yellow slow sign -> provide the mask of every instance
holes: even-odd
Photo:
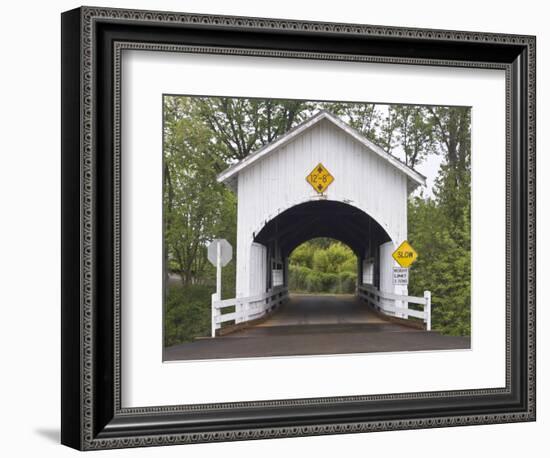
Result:
[[[393,253],[392,255],[395,260],[401,267],[406,268],[410,267],[414,263],[418,257],[417,253],[409,243],[409,242],[405,240],[399,246]]]
[[[326,168],[320,163],[311,171],[311,172],[306,178],[307,182],[320,194],[323,193],[334,180],[334,178]]]

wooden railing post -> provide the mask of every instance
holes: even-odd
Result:
[[[426,329],[427,331],[431,331],[431,292],[429,291],[424,291],[425,306],[424,309],[426,317]]]
[[[220,299],[218,293],[214,293],[211,297],[211,337],[215,337],[215,333],[218,326],[217,322],[216,324],[216,318],[222,313],[216,307],[216,302]]]
[[[236,309],[235,309],[238,313],[238,321],[240,322],[244,322],[249,320],[249,314],[251,306],[251,303],[247,301],[238,301],[236,305]]]

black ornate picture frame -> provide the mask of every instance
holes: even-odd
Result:
[[[530,36],[237,17],[82,7],[62,14],[62,444],[83,450],[376,431],[527,421],[535,421],[535,37]],[[506,71],[506,227],[506,384],[505,388],[321,398],[127,408],[121,406],[120,221],[120,56],[123,49],[319,59],[468,68],[494,68]]]

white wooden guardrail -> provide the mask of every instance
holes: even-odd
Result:
[[[426,325],[426,330],[431,331],[431,291],[424,291],[424,297],[407,296],[384,292],[379,291],[377,288],[369,285],[360,285],[358,288],[358,295],[377,309],[383,313],[391,312],[396,316],[400,316],[406,319],[411,316],[422,319]],[[424,310],[422,311],[411,309],[408,306],[409,303],[424,305]],[[405,305],[401,307],[396,305],[396,302],[401,302]]]
[[[287,300],[288,296],[288,289],[284,286],[276,287],[265,293],[256,296],[235,298],[222,300],[218,300],[218,297],[216,293],[212,295],[212,321],[211,336],[215,337],[216,330],[221,328],[222,323],[232,321],[236,324],[257,319],[274,310]],[[235,307],[234,311],[227,313],[222,313],[224,308]]]

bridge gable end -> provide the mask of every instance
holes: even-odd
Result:
[[[260,163],[273,156],[293,143],[308,135],[311,139],[311,132],[325,132],[333,126],[332,132],[340,131],[340,138],[347,137],[363,147],[364,151],[377,157],[400,173],[407,177],[409,193],[419,185],[426,185],[425,177],[406,165],[397,158],[387,152],[332,114],[326,111],[321,111],[276,139],[225,170],[218,177],[218,181],[226,183],[231,189],[236,190],[238,185],[239,175],[245,171],[256,166]],[[327,136],[313,135],[312,142],[315,146],[321,148],[327,144]]]

